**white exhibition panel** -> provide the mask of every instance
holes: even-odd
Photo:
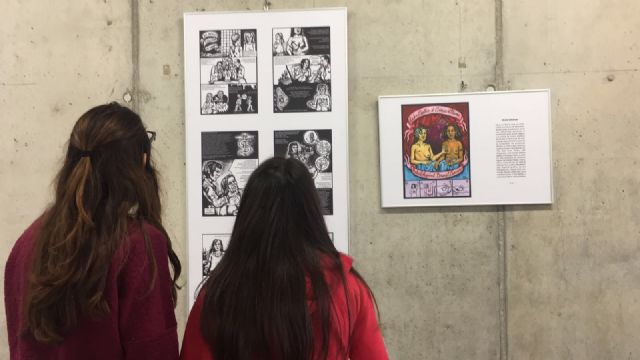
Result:
[[[256,149],[259,163],[275,155],[274,133],[289,130],[318,130],[316,135],[330,131],[331,159],[331,175],[332,214],[324,217],[339,252],[348,252],[349,207],[348,186],[347,54],[346,33],[347,12],[345,8],[299,11],[235,12],[211,13],[199,12],[184,14],[185,101],[188,258],[188,279],[189,307],[193,302],[198,285],[202,282],[204,263],[203,252],[204,242],[213,238],[214,233],[227,242],[236,216],[204,216],[203,177],[204,150],[202,141],[204,134],[257,132],[258,136]],[[283,66],[274,63],[286,58],[276,58],[274,51],[274,35],[284,29],[290,29],[292,38],[295,26],[311,31],[315,28],[330,28],[330,111],[303,110],[296,112],[276,112],[274,94],[278,83],[276,71],[282,71]],[[253,106],[258,108],[253,114],[247,110],[246,96],[237,95],[238,113],[230,113],[233,106],[231,86],[216,84],[214,77],[216,59],[203,58],[201,47],[204,32],[216,32],[204,41],[217,47],[226,40],[217,40],[230,30],[235,28],[244,37],[246,33],[255,30],[254,37],[257,48],[252,60],[241,58],[246,82],[257,82],[256,89],[251,89],[254,98],[258,98]],[[210,88],[214,94],[220,89],[225,90],[223,96],[229,103],[228,113],[208,114],[203,103]],[[318,69],[319,56],[290,56],[290,61],[311,58],[313,71]],[[237,35],[231,42],[246,43]],[[288,93],[292,105],[295,92]],[[217,144],[204,144],[210,147]]]
[[[550,109],[550,90],[529,90],[525,91],[515,91],[379,97],[379,128],[382,207],[459,206],[511,204],[551,204],[553,199],[551,156]],[[403,107],[419,108],[425,114],[437,112],[436,107],[447,107],[447,103],[468,109],[465,131],[466,143],[464,151],[468,166],[467,181],[470,185],[464,196],[428,196],[421,193],[407,196],[410,179],[420,186],[429,180],[416,179],[415,173],[423,174],[419,171],[410,172],[407,157],[407,140],[403,140],[403,124],[408,124],[409,118],[403,111]],[[517,137],[521,160],[513,166],[520,167],[517,173],[509,173],[512,160],[508,154],[504,157],[505,140],[511,141],[510,137]],[[439,169],[427,173],[437,177]],[[438,151],[438,143],[434,142],[434,154]],[[504,129],[517,129],[518,134],[511,130],[505,133]],[[447,121],[446,110],[441,117]],[[440,137],[441,141],[446,140],[446,134]],[[415,112],[418,118],[422,113]],[[457,110],[450,111],[459,114]]]

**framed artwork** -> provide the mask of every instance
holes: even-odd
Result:
[[[382,207],[451,206],[513,204],[550,204],[553,200],[549,106],[550,94],[548,90],[519,91],[379,97],[379,128]]]

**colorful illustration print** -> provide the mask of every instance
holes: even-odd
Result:
[[[436,104],[402,105],[402,129],[404,193],[405,198],[471,197],[470,166],[470,159],[469,108],[468,103],[453,103],[449,104]]]

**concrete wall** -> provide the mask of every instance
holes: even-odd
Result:
[[[543,2],[527,0],[502,4],[502,0],[392,1],[381,3],[358,1],[273,1],[272,9],[349,6],[349,63],[351,248],[358,267],[377,294],[385,337],[392,359],[640,359],[640,226],[633,218],[640,209],[639,178],[634,166],[640,159],[637,91],[640,84],[640,3],[634,0]],[[3,264],[15,239],[51,199],[49,184],[61,160],[63,146],[77,117],[91,106],[132,95],[130,104],[159,135],[154,147],[164,186],[165,222],[179,255],[186,264],[182,15],[184,11],[261,10],[261,1],[194,1],[170,2],[155,0],[56,2],[8,0],[2,4],[5,15],[0,23],[0,148],[0,203],[7,204],[0,218],[0,260]],[[378,95],[460,91],[462,81],[466,91],[484,90],[490,83],[506,89],[552,88],[555,202],[554,206],[380,210],[376,100]],[[187,315],[182,305],[177,310],[181,333]],[[6,344],[0,347],[0,358],[9,358]],[[6,327],[1,326],[0,337],[6,337]]]
[[[504,78],[512,88],[550,87],[553,92],[553,147],[556,202],[551,209],[512,208],[507,214],[508,270],[509,297],[508,320],[510,356],[514,359],[640,359],[640,226],[636,218],[640,210],[639,175],[636,165],[640,159],[639,135],[640,43],[640,3],[636,1],[543,2],[525,0],[504,4]]]

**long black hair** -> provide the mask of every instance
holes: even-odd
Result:
[[[296,159],[272,158],[262,163],[253,173],[247,182],[226,253],[203,285],[204,301],[200,323],[202,334],[217,360],[274,359],[310,359],[314,348],[322,349],[321,358],[326,358],[331,324],[330,311],[332,304],[329,287],[323,275],[325,271],[334,271],[340,274],[344,286],[346,286],[345,276],[338,253],[329,236],[313,181],[306,166]],[[312,328],[312,318],[317,320],[322,335],[320,339],[314,338]],[[315,302],[315,312],[311,315],[307,305],[308,300]],[[312,290],[307,293],[307,280]]]

